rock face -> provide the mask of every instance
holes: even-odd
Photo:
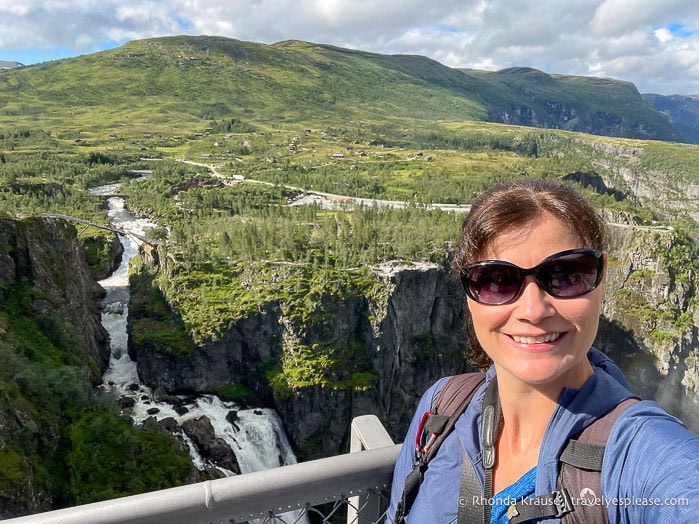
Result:
[[[262,304],[258,313],[236,322],[216,340],[199,347],[191,355],[175,355],[152,348],[130,346],[130,354],[137,363],[141,380],[151,387],[161,387],[168,391],[213,391],[229,383],[240,383],[255,391],[260,398],[277,408],[295,449],[303,459],[340,453],[348,449],[348,429],[353,417],[370,413],[379,415],[396,439],[405,430],[421,393],[441,376],[462,372],[466,369],[464,355],[462,292],[444,269],[436,266],[420,267],[396,267],[388,265],[376,270],[385,284],[386,292],[380,304],[372,303],[364,296],[340,301],[329,298],[323,305],[335,321],[329,334],[326,327],[306,327],[300,333],[285,319],[278,303]],[[375,387],[363,391],[346,388],[307,387],[286,395],[273,391],[264,375],[264,363],[281,362],[284,337],[299,337],[307,347],[332,339],[337,346],[361,343],[376,377]]]
[[[119,267],[124,249],[118,235],[112,234],[90,237],[83,240],[83,244],[86,250],[90,252],[88,255],[88,263],[96,280],[101,280],[106,278],[114,272]],[[94,260],[90,255],[93,254]]]
[[[582,78],[563,75],[551,75],[535,69],[524,67],[513,67],[494,72],[479,74],[488,79],[509,94],[506,102],[495,99],[489,101],[489,92],[483,93],[489,121],[542,128],[561,129],[605,136],[677,140],[683,137],[667,118],[657,112],[646,102],[633,84],[626,82],[602,79],[586,79],[581,83]]]
[[[86,374],[94,385],[101,383],[101,376],[109,362],[109,337],[101,322],[98,300],[105,294],[103,288],[96,283],[85,262],[85,257],[73,226],[61,221],[35,218],[18,221],[0,218],[0,288],[10,289],[14,286],[26,284],[30,285],[31,309],[39,324],[64,347],[75,347],[76,351],[85,352],[77,357],[84,362]]]
[[[142,380],[151,387],[161,387],[170,392],[210,391],[229,383],[241,383],[254,390],[262,400],[276,406],[300,460],[347,452],[351,418],[364,414],[377,414],[396,442],[402,439],[421,393],[439,377],[466,371],[463,320],[464,297],[459,285],[443,267],[386,265],[375,269],[386,290],[382,298],[353,297],[343,301],[327,299],[324,310],[336,320],[331,333],[307,327],[301,332],[285,321],[279,303],[260,304],[259,312],[234,323],[216,340],[200,346],[192,354],[178,356],[158,351],[157,347],[130,347]],[[693,419],[699,397],[699,376],[697,364],[699,316],[691,299],[696,293],[697,275],[683,273],[683,266],[676,258],[683,246],[671,230],[637,226],[627,222],[611,227],[612,237],[606,299],[596,345],[615,359],[641,397],[654,398],[696,430],[699,424]],[[285,395],[272,390],[264,374],[264,363],[282,360],[284,338],[298,337],[308,346],[325,341],[360,341],[377,377],[373,388],[361,390],[306,387]]]
[[[654,399],[669,411],[680,418],[694,431],[699,431],[699,368],[696,361],[699,356],[699,309],[696,304],[699,278],[691,263],[691,252],[674,232],[667,229],[618,224],[612,227],[609,268],[607,280],[607,298],[603,305],[603,316],[596,345],[612,357],[622,369],[636,392],[644,398]]]

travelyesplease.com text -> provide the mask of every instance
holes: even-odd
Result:
[[[603,505],[607,507],[614,506],[630,507],[631,506],[689,506],[689,499],[681,497],[661,499],[657,498],[632,497],[614,498],[600,497],[596,496],[590,490],[581,497],[571,497],[570,500],[573,506],[588,506]],[[487,498],[482,496],[474,496],[469,500],[463,497],[459,498],[458,502],[459,506],[463,506],[467,504],[476,505],[504,506],[508,507],[514,504],[533,505],[541,505],[552,503],[545,498],[526,498],[520,499],[508,496]]]

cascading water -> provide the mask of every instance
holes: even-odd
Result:
[[[225,441],[237,458],[241,473],[248,473],[295,463],[296,459],[291,449],[280,419],[273,409],[240,409],[235,403],[223,401],[215,395],[177,397],[177,408],[170,402],[156,401],[152,390],[140,382],[135,362],[129,357],[127,350],[127,321],[129,297],[128,270],[130,258],[137,254],[140,241],[130,236],[120,236],[124,251],[120,265],[110,277],[99,282],[107,292],[103,302],[102,323],[110,335],[111,354],[109,367],[103,376],[104,389],[115,393],[121,399],[127,399],[134,423],[140,424],[150,416],[160,420],[170,417],[180,426],[188,421],[206,416],[211,423],[216,437]],[[146,231],[155,225],[147,220],[137,219],[126,209],[124,198],[110,197],[108,201],[110,222],[124,231],[147,237]],[[214,464],[201,454],[194,443],[181,431],[182,436],[189,447],[193,463],[200,471],[207,467],[217,469],[227,476],[232,475],[232,471]],[[94,194],[107,196],[116,192],[119,186],[115,184],[93,189]],[[291,522],[307,523],[306,518],[293,512],[287,516]],[[232,410],[237,415],[231,420]]]

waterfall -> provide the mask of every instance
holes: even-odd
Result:
[[[206,416],[211,422],[216,437],[225,441],[234,453],[242,474],[297,463],[278,414],[273,409],[241,409],[235,403],[224,401],[214,395],[176,397],[181,405],[188,409],[176,411],[172,403],[158,402],[149,388],[140,382],[135,362],[129,357],[127,350],[128,337],[127,322],[129,297],[128,276],[129,259],[138,253],[139,241],[130,236],[120,236],[124,251],[120,265],[111,276],[99,282],[107,292],[103,300],[102,324],[110,335],[111,354],[109,367],[103,376],[104,390],[113,392],[120,398],[133,399],[133,406],[129,410],[135,424],[139,424],[149,417],[155,417],[158,421],[171,416],[180,426],[188,420]],[[145,236],[147,230],[155,225],[147,220],[135,218],[126,208],[124,198],[112,197],[108,199],[110,222],[124,230]],[[183,437],[190,450],[193,463],[201,471],[208,465],[229,476],[233,472],[207,462],[183,431]],[[92,189],[93,194],[106,195],[116,193],[118,184]],[[306,517],[299,517],[298,512],[288,515],[291,522],[306,522]],[[235,421],[229,421],[231,410],[236,412]]]

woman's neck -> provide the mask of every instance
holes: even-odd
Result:
[[[540,449],[550,418],[556,406],[557,397],[553,398],[533,388],[526,388],[514,389],[510,387],[503,388],[499,376],[498,381],[502,418],[498,435],[496,453],[496,461],[493,478],[495,494],[515,482],[528,471],[537,465]]]
[[[529,387],[514,388],[510,387],[503,387],[499,377],[499,389],[502,417],[502,423],[500,431],[500,444],[505,445],[512,453],[523,452],[534,447],[538,450],[555,407],[560,390],[555,392],[547,392]]]
[[[538,384],[527,383],[505,370],[496,368],[498,380],[498,391],[505,425],[512,429],[523,428],[528,434],[543,434],[557,403],[561,393],[564,388],[580,389],[594,373],[591,365],[586,361],[554,381]]]
[[[589,363],[585,361],[585,365],[577,368],[567,376],[559,377],[559,380],[542,384],[529,384],[503,370],[498,369],[497,382],[502,419],[498,435],[494,476],[494,492],[496,493],[515,482],[538,463],[539,452],[551,417],[556,407],[559,396],[564,387],[579,389],[594,372]]]

